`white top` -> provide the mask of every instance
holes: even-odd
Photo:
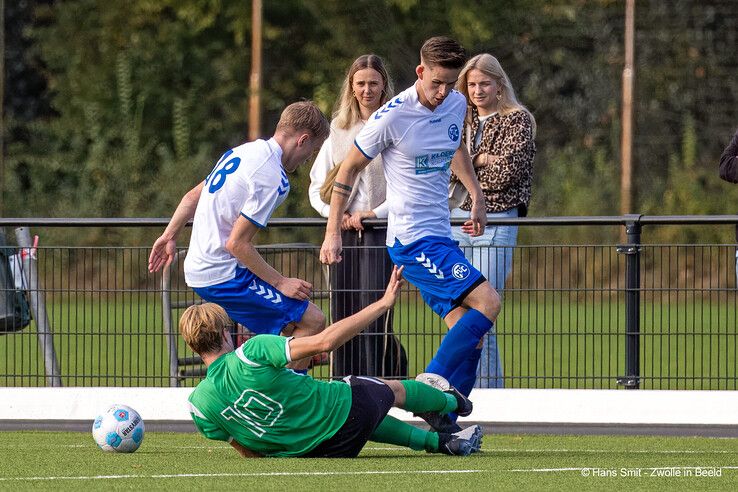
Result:
[[[327,218],[330,210],[329,204],[324,203],[320,196],[320,189],[325,182],[328,172],[345,159],[352,145],[356,135],[364,125],[364,121],[360,121],[348,129],[338,128],[332,125],[329,138],[325,140],[314,162],[310,172],[309,198],[312,206],[320,215]],[[358,175],[349,199],[347,209],[349,213],[372,210],[378,218],[386,218],[388,213],[385,200],[386,192],[386,184],[381,156],[378,156]]]
[[[237,219],[242,215],[260,228],[264,228],[275,209],[286,199],[290,188],[289,182],[281,162],[283,150],[273,138],[267,141],[259,140],[243,144],[228,151],[222,156],[206,179],[195,213],[189,248],[184,264],[185,281],[191,287],[206,287],[233,279],[238,261],[228,251],[225,246]]]
[[[488,115],[478,117],[479,121],[479,126],[474,139],[474,147],[477,148],[480,146],[481,140],[483,135],[483,131],[488,119],[497,114],[497,111]]]
[[[392,246],[397,238],[404,245],[430,235],[452,238],[448,205],[448,191],[451,159],[461,143],[461,132],[466,111],[466,100],[462,94],[453,90],[433,112],[421,104],[415,86],[411,86],[374,113],[355,139],[355,144],[367,158],[372,159],[381,153],[383,159],[387,186],[388,218],[387,245]]]

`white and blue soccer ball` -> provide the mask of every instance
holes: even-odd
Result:
[[[143,441],[145,429],[144,423],[140,415],[132,408],[126,405],[116,404],[109,408],[95,419],[92,428],[93,438],[102,451],[130,453],[136,451]]]

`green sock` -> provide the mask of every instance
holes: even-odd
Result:
[[[414,413],[418,413],[432,411],[444,414],[452,412],[457,409],[457,403],[456,399],[453,395],[443,392],[421,382],[410,380],[403,380],[399,382],[405,387],[406,399],[404,409]]]
[[[438,451],[439,442],[439,438],[437,433],[424,430],[401,421],[391,416],[387,415],[379,425],[370,438],[372,441],[397,445],[408,447],[414,450],[425,450],[433,452]]]

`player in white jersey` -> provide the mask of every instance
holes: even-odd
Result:
[[[184,196],[163,234],[154,243],[149,260],[149,270],[153,272],[170,263],[176,250],[175,240],[187,222],[194,218],[190,243],[184,266],[186,283],[203,299],[221,305],[232,319],[256,333],[282,334],[287,327],[292,336],[306,336],[321,331],[325,325],[325,317],[320,309],[309,301],[313,285],[301,279],[285,277],[265,262],[254,246],[253,239],[259,229],[264,228],[275,209],[286,199],[290,186],[286,173],[293,172],[318,150],[329,133],[329,122],[312,102],[299,102],[288,106],[283,112],[272,139],[249,142],[229,150],[220,158],[207,178]],[[307,360],[294,364],[295,369],[306,370]]]
[[[395,264],[404,266],[405,278],[414,284],[430,307],[443,318],[450,330],[425,371],[441,375],[468,396],[475,379],[483,336],[490,330],[500,308],[499,296],[478,270],[468,262],[452,237],[448,204],[448,188],[451,168],[469,191],[473,204],[469,219],[461,230],[474,236],[481,235],[486,224],[485,202],[468,153],[461,143],[461,131],[466,110],[465,97],[453,89],[466,58],[463,48],[454,40],[444,37],[435,37],[426,41],[421,49],[416,83],[374,113],[355,139],[355,146],[342,163],[335,181],[325,239],[321,251],[321,261],[330,264],[341,261],[340,221],[357,174],[381,152],[387,184],[387,200],[389,207],[387,243],[389,254]],[[453,419],[445,419],[436,426],[439,431],[459,430]]]

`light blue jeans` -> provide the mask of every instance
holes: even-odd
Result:
[[[511,271],[513,250],[517,242],[518,226],[491,225],[486,227],[484,234],[478,237],[472,237],[462,232],[460,226],[452,227],[453,238],[458,242],[466,257],[488,280],[502,297],[506,279]],[[478,373],[476,387],[485,388],[504,388],[503,371],[495,329],[488,333],[484,340]],[[517,218],[519,209],[515,208],[507,211],[487,214],[489,218]],[[459,209],[455,209],[451,211],[451,218],[468,218],[470,213]]]

